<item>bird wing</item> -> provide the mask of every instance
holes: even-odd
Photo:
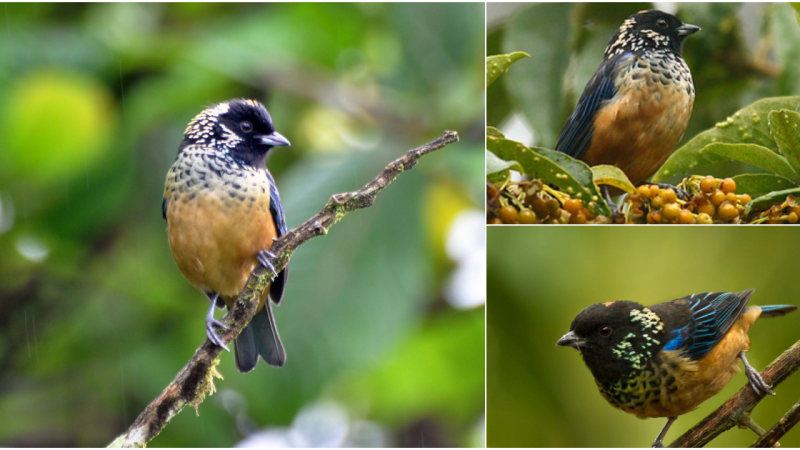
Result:
[[[685,325],[672,331],[671,340],[665,345],[664,350],[674,350],[683,349],[693,359],[697,360],[701,359],[723,338],[745,309],[753,290],[735,293],[725,292],[703,293],[695,294],[669,303],[685,303],[689,313],[685,317]]]
[[[273,220],[278,232],[278,237],[284,235],[287,230],[284,212],[277,187],[275,182],[268,170],[266,174],[269,181],[270,191],[270,210]],[[288,281],[288,263],[285,268],[280,272],[272,282],[269,295],[273,303],[280,304],[284,294],[285,286]]]
[[[555,149],[576,158],[580,158],[588,148],[594,131],[594,120],[597,112],[603,107],[604,103],[614,97],[617,91],[615,84],[616,69],[622,61],[633,56],[630,52],[604,61],[590,79],[585,88],[573,112],[568,119],[561,133]]]

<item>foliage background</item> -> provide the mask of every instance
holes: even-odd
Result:
[[[233,97],[252,97],[266,103],[278,130],[292,141],[292,147],[274,152],[268,164],[282,192],[290,228],[320,209],[330,194],[359,188],[402,152],[438,137],[445,128],[459,131],[461,142],[427,158],[382,194],[374,207],[347,217],[328,236],[311,241],[295,253],[285,303],[275,312],[289,359],[280,371],[260,364],[252,374],[239,375],[229,353],[221,357],[219,392],[201,405],[199,418],[190,409],[177,416],[152,446],[230,447],[257,430],[271,431],[250,444],[313,445],[322,438],[297,425],[298,412],[323,402],[346,412],[351,445],[398,445],[453,446],[482,445],[484,398],[484,309],[451,307],[442,292],[459,266],[444,250],[455,217],[482,205],[483,142],[484,4],[7,4],[0,40],[0,418],[0,444],[12,446],[104,446],[128,426],[145,405],[163,389],[201,343],[207,300],[184,280],[170,257],[160,205],[164,179],[188,121],[206,106]],[[463,246],[483,247],[482,226],[466,236]],[[366,420],[377,433],[357,433]],[[481,284],[461,286],[483,293]]]
[[[698,292],[756,290],[752,304],[799,304],[795,261],[800,250],[800,234],[790,226],[765,229],[714,226],[710,227],[489,227],[487,234],[487,300],[491,306],[487,319],[487,411],[488,447],[648,447],[667,419],[642,420],[611,407],[600,395],[590,373],[575,350],[555,346],[579,311],[593,303],[620,300],[635,300],[647,306]],[[750,331],[752,346],[747,358],[760,371],[799,338],[800,314],[794,313],[785,317],[758,321]],[[791,377],[776,389],[776,397],[765,398],[753,411],[753,419],[766,430],[800,398],[800,378]],[[724,390],[675,422],[664,441],[666,445],[718,407],[748,382],[741,371]],[[752,431],[734,428],[711,442],[714,447],[745,447],[757,439]],[[794,430],[781,440],[782,447],[800,446],[800,432]]]
[[[683,144],[701,131],[712,127],[737,110],[761,98],[800,94],[800,30],[795,13],[789,3],[639,3],[561,3],[517,4],[489,3],[487,7],[487,55],[523,50],[532,56],[520,61],[487,90],[487,124],[498,127],[508,138],[553,149],[559,134],[588,80],[600,64],[605,46],[624,19],[642,9],[658,8],[676,14],[682,21],[700,26],[702,30],[686,39],[683,54],[691,70],[697,93],[692,116],[683,140]],[[706,172],[717,175],[733,169],[729,163],[720,167],[708,168]]]

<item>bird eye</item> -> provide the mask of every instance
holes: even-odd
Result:
[[[609,337],[612,332],[612,328],[607,326],[603,326],[599,331],[600,336],[603,337]]]
[[[656,25],[660,28],[665,28],[667,27],[667,23],[666,20],[662,19],[658,19],[656,23]]]
[[[241,130],[247,133],[249,133],[253,129],[252,125],[249,121],[245,121],[240,124]]]

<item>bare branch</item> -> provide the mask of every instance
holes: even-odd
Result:
[[[735,426],[749,427],[753,424],[750,414],[755,407],[764,397],[756,395],[750,386],[746,385],[725,403],[673,442],[669,447],[702,447],[706,445],[720,434]],[[800,367],[800,341],[798,341],[768,366],[761,374],[765,382],[776,387]],[[761,436],[757,443],[774,431],[772,429]],[[775,431],[775,439],[783,435]],[[790,423],[786,431],[794,424]]]
[[[798,402],[769,430],[762,435],[751,447],[776,447],[778,440],[788,432],[800,419],[800,402]]]
[[[108,447],[143,447],[151,440],[187,405],[198,407],[207,394],[215,391],[213,377],[221,377],[215,369],[221,348],[206,340],[166,389],[140,414],[128,430],[113,441]],[[347,213],[373,205],[378,193],[398,177],[401,172],[412,169],[421,157],[458,141],[458,133],[446,130],[441,137],[430,143],[409,151],[402,157],[390,163],[379,175],[358,191],[332,195],[321,211],[299,226],[275,241],[270,250],[275,257],[269,260],[278,273],[287,265],[292,254],[300,245],[317,236],[324,234]],[[229,312],[220,320],[231,328],[219,336],[225,344],[230,344],[249,322],[255,313],[261,296],[275,274],[259,264],[252,272],[243,291]]]

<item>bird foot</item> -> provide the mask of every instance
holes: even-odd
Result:
[[[226,330],[230,330],[230,327],[219,321],[214,318],[214,312],[216,304],[219,299],[219,293],[214,293],[212,297],[210,297],[211,306],[208,312],[205,323],[207,336],[211,342],[229,352],[230,352],[229,348],[224,343],[221,338],[214,329],[214,325]]]
[[[275,258],[275,255],[268,250],[263,250],[257,253],[257,259],[259,263],[268,269],[272,272],[272,278],[274,279],[275,276],[277,276],[277,271],[269,260],[269,258]]]
[[[765,382],[759,373],[750,365],[745,356],[743,351],[739,355],[743,362],[745,367],[745,373],[751,386],[757,395],[762,396],[767,394],[772,395],[776,395],[771,389],[772,387]]]

